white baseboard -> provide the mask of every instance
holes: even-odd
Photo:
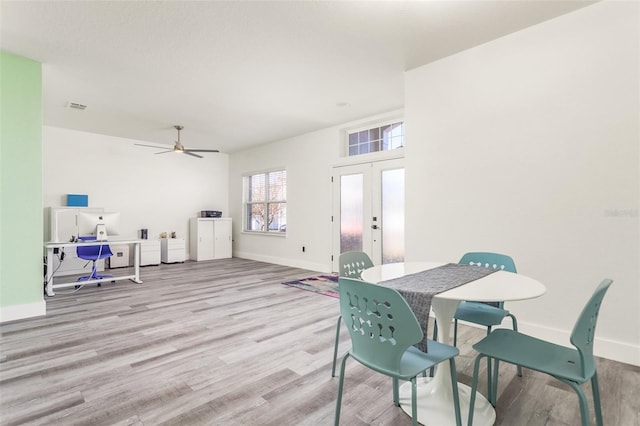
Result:
[[[594,348],[594,355],[600,357],[636,366],[640,366],[640,346],[635,346],[629,343],[598,337],[596,332]],[[573,348],[570,343],[570,338],[571,330],[565,330],[543,326],[529,322],[525,322],[518,320],[518,329],[519,331],[530,335],[556,344]],[[502,326],[493,328],[511,328],[511,324],[509,320],[505,320]],[[478,325],[464,322],[465,325],[484,328]],[[430,315],[433,316],[433,311]]]
[[[46,316],[46,302],[44,300],[29,304],[0,307],[0,323],[34,317],[42,316]]]
[[[329,263],[323,264],[312,262],[307,262],[294,259],[274,257],[262,255],[258,255],[254,253],[240,252],[234,252],[233,255],[235,257],[263,262],[304,269],[325,273],[331,273]]]
[[[622,342],[600,337],[599,337],[596,329],[594,348],[594,355],[604,358],[636,366],[640,366],[640,347],[627,342]],[[547,327],[536,324],[518,321],[518,330],[534,336],[560,345],[569,346],[571,330],[565,330]]]

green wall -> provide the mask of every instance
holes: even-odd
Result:
[[[42,108],[41,99],[42,91],[41,64],[31,60],[0,51],[0,309],[6,312],[6,308],[30,305],[43,306],[43,262],[42,153]],[[26,307],[24,316],[31,316],[33,311]],[[16,307],[11,319],[15,319]]]

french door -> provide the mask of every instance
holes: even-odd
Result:
[[[401,262],[404,258],[404,171],[403,158],[381,161],[333,167],[333,271],[339,271],[339,254],[348,251],[364,251],[370,256],[374,264]]]

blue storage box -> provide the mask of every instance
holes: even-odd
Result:
[[[88,207],[88,195],[78,194],[67,194],[67,206],[86,207]]]

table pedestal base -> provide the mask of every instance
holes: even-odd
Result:
[[[418,422],[426,426],[433,426],[456,425],[453,405],[453,398],[449,388],[449,392],[442,392],[442,388],[436,391],[435,381],[430,378],[417,377],[417,404]],[[492,426],[495,421],[495,411],[493,407],[483,395],[478,392],[475,401],[473,422],[474,426]],[[458,383],[458,387],[462,424],[467,425],[471,388],[464,384]],[[399,388],[400,406],[410,417],[412,412],[411,401],[411,382],[405,382]]]

